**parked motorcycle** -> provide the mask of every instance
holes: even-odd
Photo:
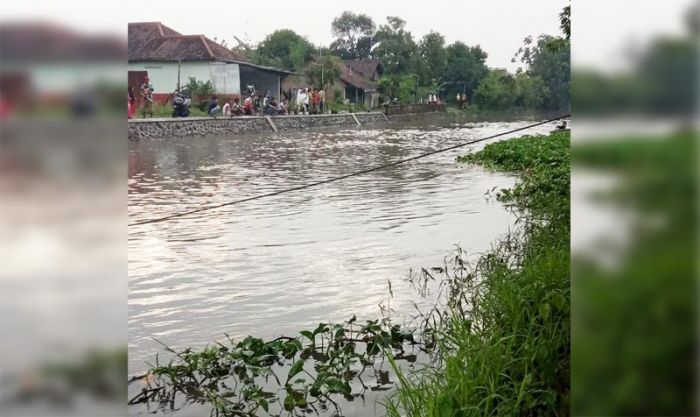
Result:
[[[173,110],[172,117],[188,117],[190,113],[189,108],[191,104],[191,98],[187,95],[180,92],[176,92],[173,99],[172,104]]]

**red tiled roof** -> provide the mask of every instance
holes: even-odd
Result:
[[[159,22],[128,23],[128,61],[144,61],[148,60],[165,61],[211,61],[215,60],[222,61],[249,62],[245,57],[226,48],[203,35],[183,35]]]

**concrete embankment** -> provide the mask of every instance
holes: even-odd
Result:
[[[225,118],[221,117],[215,118],[208,117],[170,118],[133,119],[128,121],[128,139],[133,140],[156,138],[189,137],[238,134],[249,133],[262,133],[282,131],[322,128],[349,127],[389,123],[389,119],[381,112],[362,113],[335,114],[329,115],[293,115],[273,117],[255,116]]]

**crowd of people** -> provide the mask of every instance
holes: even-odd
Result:
[[[288,115],[291,111],[295,114],[322,114],[327,111],[326,102],[326,94],[323,89],[311,88],[299,88],[293,96],[293,98],[291,93],[285,95],[279,100],[268,91],[265,96],[248,93],[242,103],[239,98],[227,99],[222,106],[217,97],[212,97],[207,108],[207,112],[210,116],[215,117],[222,115],[225,117],[263,115],[275,116],[284,115]],[[294,104],[290,108],[290,98]]]

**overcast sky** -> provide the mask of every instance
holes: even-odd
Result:
[[[315,44],[328,45],[333,39],[330,31],[332,19],[348,9],[370,15],[379,26],[390,15],[397,15],[407,21],[407,26],[417,40],[432,29],[445,35],[448,43],[459,40],[471,45],[479,45],[488,52],[488,65],[515,70],[518,66],[509,62],[527,35],[560,34],[558,14],[569,0],[358,0],[350,1],[316,0],[180,1],[123,0],[115,2],[77,0],[23,0],[3,2],[3,18],[36,18],[65,23],[73,27],[90,31],[105,31],[126,35],[126,22],[159,21],[184,34],[204,34],[212,38],[225,39],[229,45],[235,45],[234,35],[246,41],[257,42],[276,29],[289,28],[305,36]],[[637,0],[574,0],[572,6],[572,64],[606,68],[616,67],[624,58],[620,53],[632,43],[640,44],[659,33],[679,33],[681,29],[681,16],[692,0],[641,1]]]
[[[407,21],[407,26],[416,40],[431,30],[436,30],[445,36],[448,43],[460,40],[470,45],[479,45],[489,54],[487,63],[491,66],[516,69],[510,61],[526,35],[559,34],[558,12],[567,4],[567,0],[368,0],[341,1],[323,0],[191,1],[173,1],[124,0],[116,2],[34,0],[3,2],[4,15],[13,19],[23,15],[64,22],[82,29],[126,33],[126,22],[159,21],[184,34],[204,34],[212,38],[225,39],[229,45],[235,45],[234,35],[244,40],[258,42],[275,29],[290,28],[316,44],[328,45],[332,42],[331,21],[345,10],[368,14],[378,25],[385,22],[386,16],[396,15]]]

